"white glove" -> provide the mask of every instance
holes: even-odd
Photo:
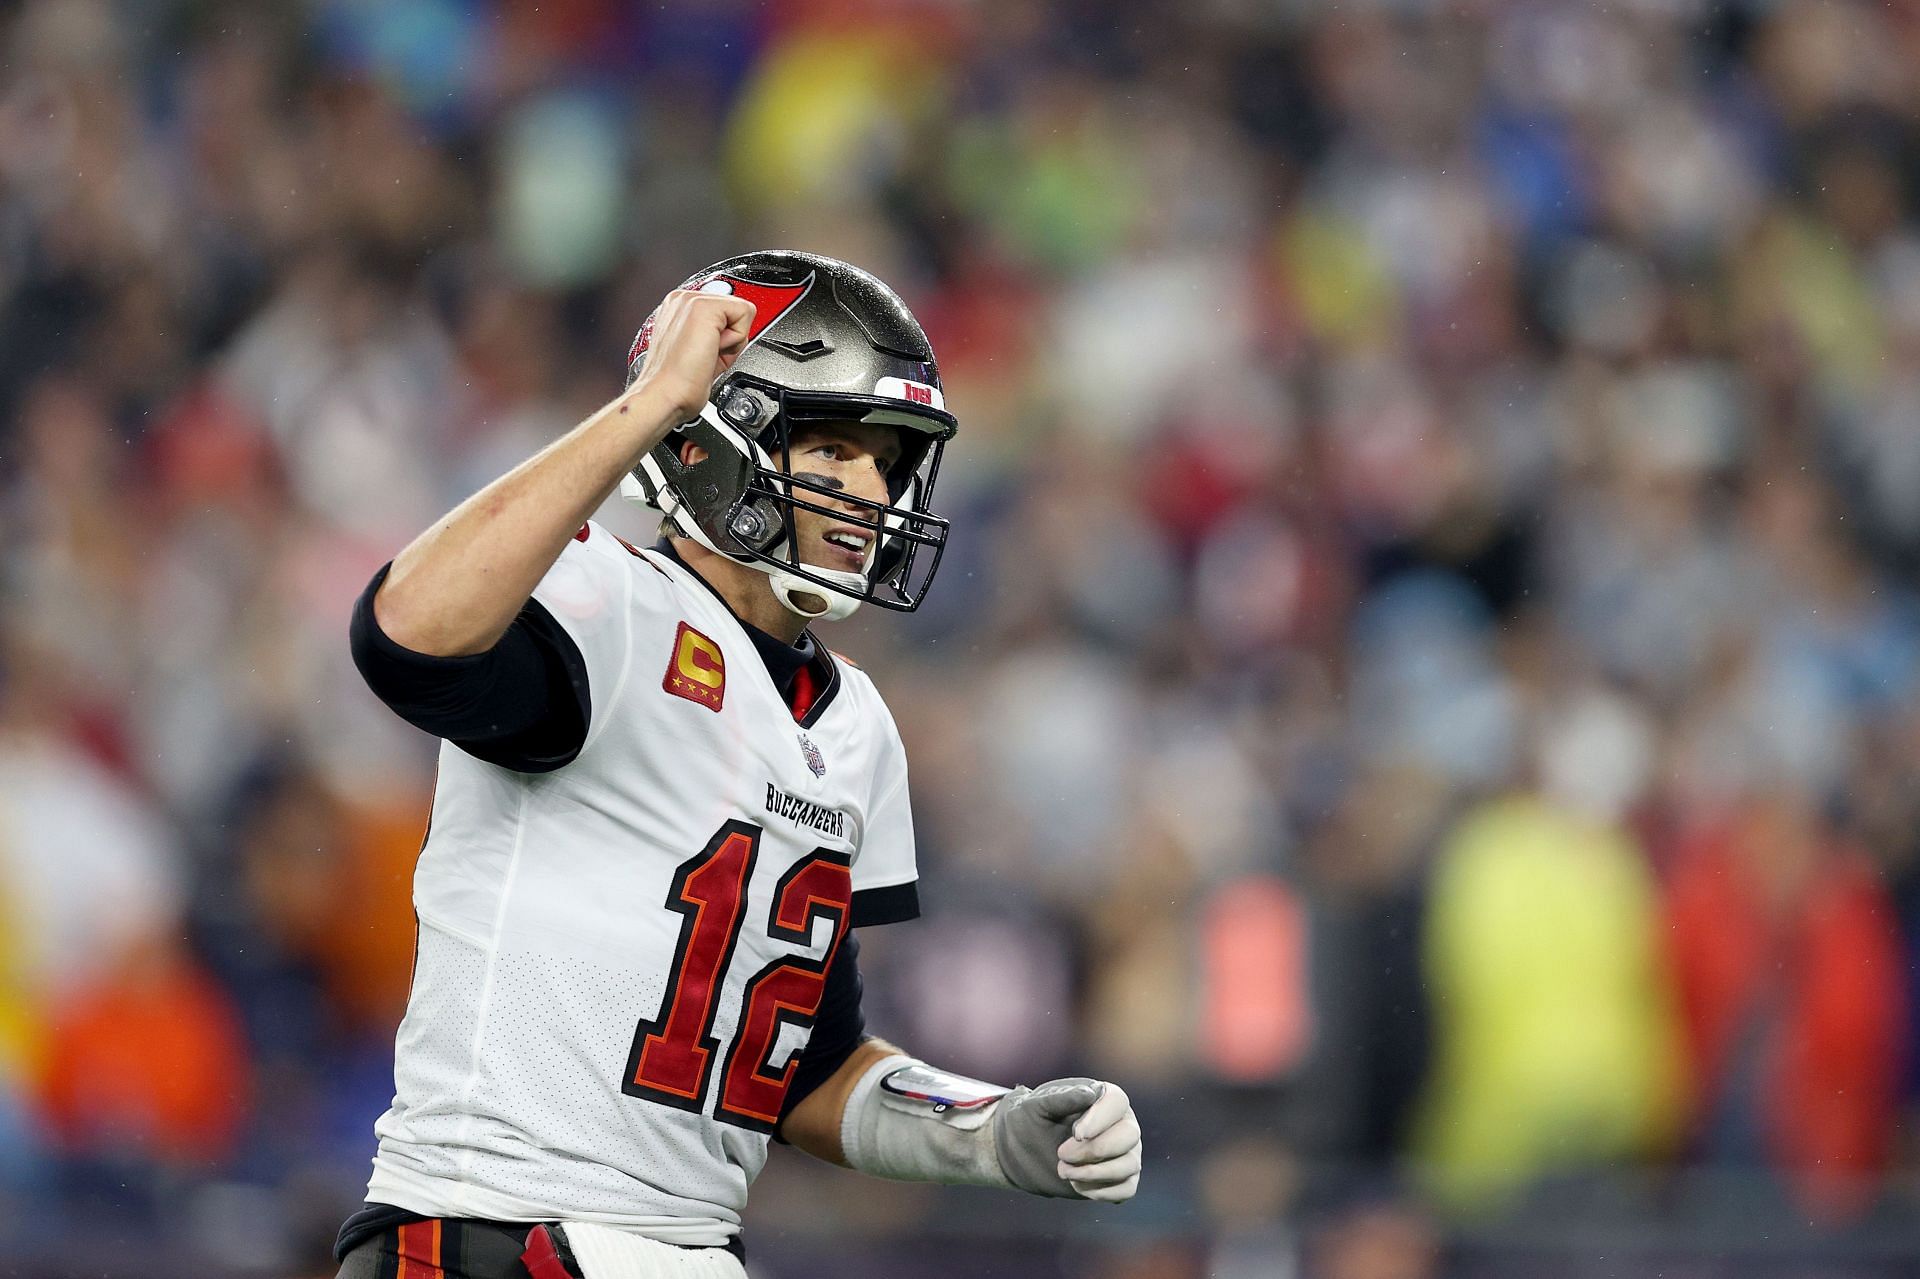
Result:
[[[1017,1088],[994,1104],[992,1128],[995,1149],[1003,1174],[1015,1187],[1040,1195],[1121,1203],[1136,1194],[1142,1163],[1141,1131],[1126,1094],[1118,1085],[1084,1078],[1068,1078],[1047,1082],[1033,1089]]]
[[[897,1054],[875,1062],[852,1088],[841,1117],[841,1143],[846,1165],[869,1174],[899,1180],[1010,1187],[1045,1196],[1123,1202],[1135,1194],[1142,1163],[1141,1132],[1125,1092],[1117,1085],[1084,1078],[1059,1079],[1033,1088],[1010,1088],[951,1074]]]

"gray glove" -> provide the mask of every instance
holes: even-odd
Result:
[[[1016,1088],[995,1105],[992,1120],[993,1141],[1002,1172],[1015,1187],[1037,1195],[1119,1202],[1131,1198],[1137,1188],[1142,1158],[1140,1129],[1125,1092],[1117,1085],[1085,1078],[1068,1078],[1048,1082],[1032,1089]]]

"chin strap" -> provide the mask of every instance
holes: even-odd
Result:
[[[835,621],[842,620],[857,610],[862,600],[805,580],[786,570],[755,562],[750,565],[769,574],[774,597],[788,610],[810,621],[820,620]],[[809,566],[813,572],[826,579],[844,583],[848,590],[860,590],[865,580],[861,574]],[[804,607],[799,601],[803,598],[820,601],[824,606],[815,610]]]
[[[682,505],[669,489],[660,494],[664,529],[672,534],[688,538],[704,548],[731,561],[767,574],[776,600],[789,611],[808,620],[840,621],[857,610],[863,600],[854,594],[866,586],[865,574],[808,565],[810,571],[842,588],[835,589],[805,580],[782,566],[729,554],[719,549],[691,517],[682,516]],[[637,480],[631,474],[622,480],[621,495],[645,504],[646,497]],[[825,607],[809,608],[799,603],[799,596],[823,602]]]

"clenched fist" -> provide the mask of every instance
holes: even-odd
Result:
[[[645,366],[627,396],[651,395],[678,416],[671,419],[674,425],[696,418],[707,402],[713,382],[729,368],[748,342],[755,311],[754,304],[738,296],[681,289],[669,293],[647,322]]]
[[[995,1104],[992,1135],[1003,1174],[1017,1187],[1035,1194],[1119,1203],[1131,1198],[1137,1189],[1142,1163],[1141,1130],[1125,1092],[1117,1085],[1084,1078],[1065,1078],[1030,1089],[1018,1088]]]

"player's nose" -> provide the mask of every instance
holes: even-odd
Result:
[[[858,482],[853,486],[857,491],[857,495],[870,501],[885,502],[888,493],[885,473],[877,456],[865,455],[850,463]]]

